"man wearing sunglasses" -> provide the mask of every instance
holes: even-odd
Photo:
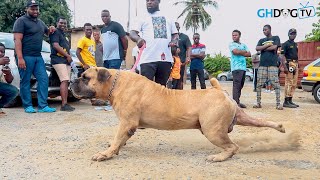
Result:
[[[285,76],[285,100],[283,104],[283,107],[292,108],[296,108],[300,106],[292,102],[293,95],[297,85],[298,75],[299,70],[298,67],[298,46],[296,42],[294,42],[294,41],[296,37],[297,33],[296,29],[292,28],[293,29],[290,29],[288,33],[289,39],[282,45],[282,49],[281,53],[283,57],[283,61],[285,62],[284,70]]]

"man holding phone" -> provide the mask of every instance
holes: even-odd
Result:
[[[0,102],[0,117],[6,113],[2,110],[3,107],[15,98],[18,94],[18,89],[14,86],[10,84],[13,80],[14,79],[11,73],[11,71],[9,67],[10,59],[7,57],[5,57],[5,45],[1,43],[0,44],[0,66],[2,66],[2,68],[0,72],[0,97],[1,95]]]

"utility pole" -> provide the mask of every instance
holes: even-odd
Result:
[[[73,0],[74,5],[73,14],[73,22],[75,28],[76,26],[76,0]]]

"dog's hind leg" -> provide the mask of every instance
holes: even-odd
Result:
[[[202,132],[211,143],[223,149],[224,150],[220,153],[215,155],[211,155],[207,157],[208,162],[209,161],[218,162],[223,161],[227,159],[232,157],[237,151],[239,148],[236,144],[232,142],[228,136],[227,127],[225,129],[207,128],[202,128]]]
[[[106,151],[100,152],[96,154],[92,157],[92,160],[97,161],[102,161],[107,160],[111,158],[116,154],[116,155],[118,154],[120,149],[126,142],[134,133],[135,132],[138,125],[133,125],[131,124],[127,121],[122,122],[120,121],[119,127],[115,137],[111,145]]]
[[[282,124],[280,124],[270,121],[265,121],[258,119],[252,117],[245,113],[242,109],[238,108],[236,112],[236,117],[237,121],[236,124],[239,125],[246,126],[263,127],[269,127],[277,130],[283,133],[285,133],[285,129]]]

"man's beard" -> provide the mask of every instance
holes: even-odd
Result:
[[[156,8],[147,8],[147,11],[152,14],[153,13],[157,11],[159,11],[159,7],[154,7]]]

